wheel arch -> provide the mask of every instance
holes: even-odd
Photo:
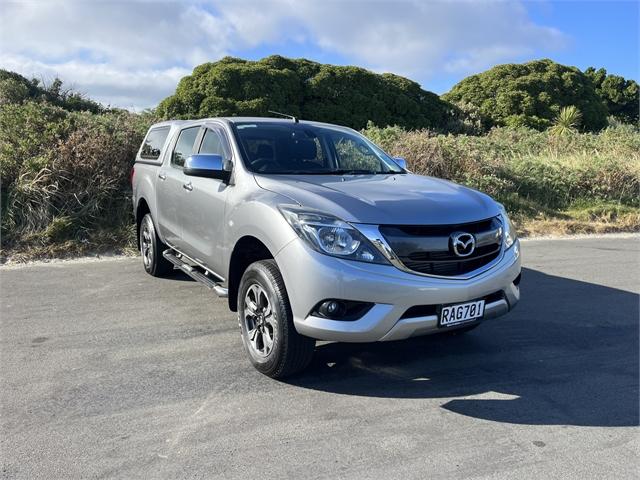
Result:
[[[228,293],[228,306],[231,311],[237,311],[237,297],[241,279],[247,267],[256,261],[270,259],[275,259],[274,255],[262,241],[253,235],[245,235],[236,242],[230,257],[227,281]]]
[[[135,211],[136,233],[136,239],[138,249],[140,249],[140,229],[142,221],[145,215],[151,212],[149,205],[144,197],[142,197],[138,200]]]

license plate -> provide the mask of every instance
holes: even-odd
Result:
[[[440,326],[447,327],[479,319],[483,316],[484,312],[485,300],[480,300],[478,301],[442,307],[439,318]]]

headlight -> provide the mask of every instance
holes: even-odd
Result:
[[[286,205],[279,208],[284,217],[298,235],[310,246],[321,253],[341,258],[371,263],[388,264],[387,260],[381,254],[360,232],[351,225],[331,215],[299,207]]]
[[[517,234],[515,228],[513,224],[509,218],[504,206],[501,205],[501,217],[503,225],[503,236],[506,249],[509,249],[515,242],[517,238]]]

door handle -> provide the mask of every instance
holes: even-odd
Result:
[[[166,175],[162,173],[160,173],[159,175],[158,173],[158,178],[163,181],[166,179]]]
[[[193,186],[191,182],[187,182],[189,183],[183,184],[183,188],[188,191],[192,191],[193,190]]]

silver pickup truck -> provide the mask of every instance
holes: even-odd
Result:
[[[504,207],[486,195],[448,181],[411,174],[402,159],[392,158],[357,131],[343,127],[294,119],[246,118],[215,118],[190,121],[171,121],[152,125],[140,147],[132,174],[134,210],[144,269],[153,276],[165,276],[178,269],[227,299],[230,310],[237,312],[244,346],[253,366],[270,377],[283,377],[304,369],[311,361],[316,339],[345,342],[389,341],[438,332],[460,332],[470,330],[485,320],[505,314],[518,303],[521,272],[520,245]]]

